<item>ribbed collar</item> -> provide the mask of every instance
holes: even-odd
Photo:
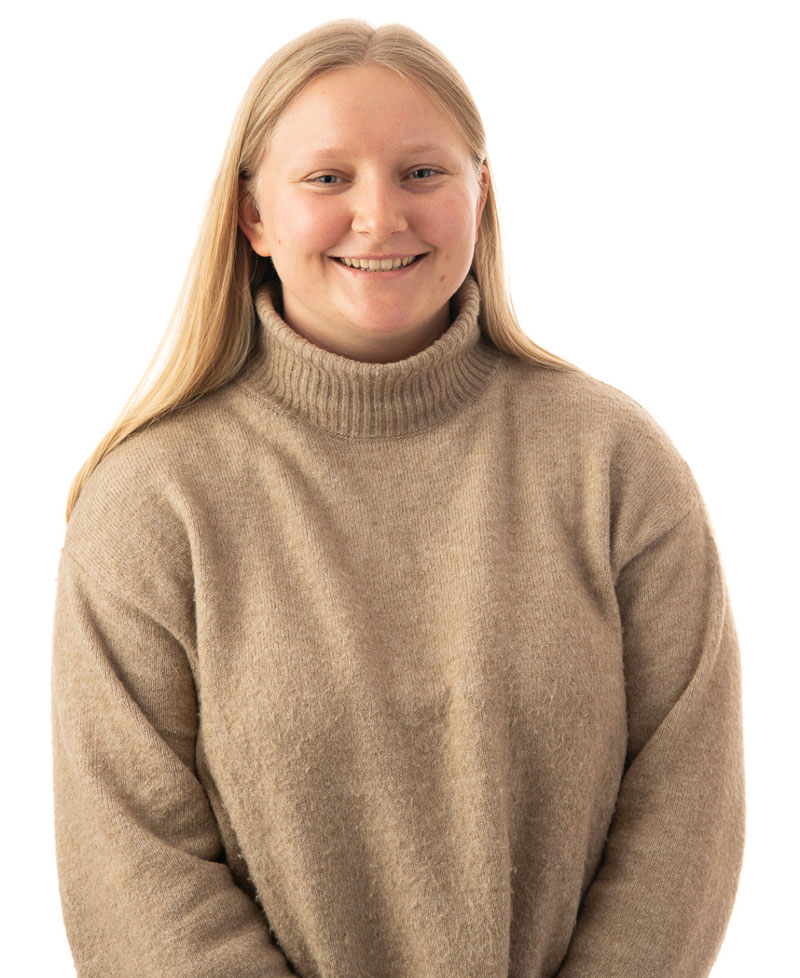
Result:
[[[479,326],[480,293],[475,277],[469,274],[451,301],[454,318],[446,331],[424,350],[401,360],[389,363],[363,362],[325,350],[294,331],[277,313],[269,285],[262,286],[255,294],[258,333],[255,351],[236,382],[283,412],[340,435],[367,438],[404,434],[435,424],[476,396],[498,364],[501,355]]]

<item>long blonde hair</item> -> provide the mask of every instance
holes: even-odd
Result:
[[[278,118],[291,101],[315,78],[332,69],[367,64],[385,65],[420,86],[443,113],[451,119],[470,150],[477,177],[483,163],[489,171],[489,186],[470,271],[480,288],[480,316],[482,329],[499,349],[520,358],[555,369],[576,371],[581,369],[537,345],[522,330],[515,316],[504,273],[496,199],[481,117],[461,76],[436,47],[410,28],[397,23],[374,28],[362,20],[344,19],[322,24],[281,47],[258,70],[241,101],[205,211],[198,239],[168,327],[148,368],[114,424],[78,472],[71,485],[66,510],[67,521],[89,475],[108,452],[136,430],[226,384],[241,371],[253,345],[255,332],[254,290],[277,275],[271,260],[256,254],[237,224],[241,194],[252,195],[254,178]],[[148,390],[144,390],[147,379],[171,338],[168,356]]]

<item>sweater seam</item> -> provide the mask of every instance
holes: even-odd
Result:
[[[178,636],[174,628],[162,621],[145,606],[140,599],[131,594],[126,587],[117,584],[111,585],[101,580],[97,574],[86,567],[80,559],[65,545],[62,549],[62,555],[75,565],[92,583],[96,588],[117,599],[123,599],[142,612],[154,623],[165,631],[180,645],[190,669],[194,672],[184,641]]]
[[[704,503],[699,492],[695,491],[692,499],[687,509],[672,523],[664,530],[650,540],[621,566],[614,576],[614,588],[618,584],[620,576],[627,567],[675,530]]]

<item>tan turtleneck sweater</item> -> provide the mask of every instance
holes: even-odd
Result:
[[[107,455],[88,480],[69,523],[58,570],[52,672],[56,838],[65,923],[80,978],[527,978],[702,978],[711,971],[732,909],[743,849],[744,797],[740,671],[736,632],[708,512],[687,464],[652,417],[633,399],[589,375],[535,366],[497,350],[480,330],[478,285],[469,277],[456,295],[452,326],[428,348],[397,363],[367,364],[323,350],[289,329],[260,292],[257,353],[233,383],[128,438]]]

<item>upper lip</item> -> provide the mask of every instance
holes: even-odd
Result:
[[[424,253],[416,253],[402,252],[404,253],[384,254],[360,255],[332,255],[329,257],[340,258],[349,258],[353,260],[383,260],[410,257],[417,257]]]

